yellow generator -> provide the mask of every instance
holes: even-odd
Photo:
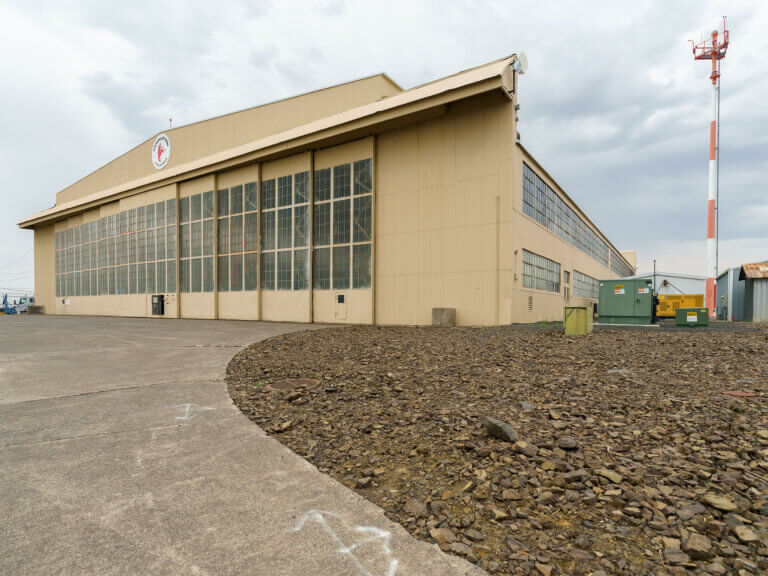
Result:
[[[658,294],[659,302],[657,308],[657,316],[661,318],[675,318],[677,308],[700,308],[704,307],[704,300],[705,296],[703,294],[685,295],[670,295]]]

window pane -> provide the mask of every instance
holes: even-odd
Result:
[[[314,207],[313,224],[313,234],[314,244],[320,246],[330,244],[331,232],[330,224],[331,222],[331,203],[322,203],[324,204],[319,204]]]
[[[137,230],[146,230],[146,220],[145,207],[143,206],[136,209],[137,225]],[[113,228],[111,231],[111,235],[114,235],[115,231]]]
[[[332,270],[333,280],[333,289],[349,289],[350,259],[350,246],[335,246],[333,249],[333,266]]]
[[[366,242],[371,240],[371,230],[372,220],[371,216],[372,198],[371,195],[354,199],[353,239],[356,242]]]
[[[165,227],[161,227],[156,229],[156,256],[158,260],[164,260],[166,257],[166,247],[165,243],[166,231]]]
[[[176,292],[176,273],[177,275],[176,266],[176,260],[168,260],[166,267],[166,274],[167,292]]]
[[[309,249],[294,250],[293,286],[293,290],[303,290],[308,288],[309,278]]]
[[[217,264],[218,268],[217,279],[217,285],[218,291],[229,291],[229,256],[219,256]]]
[[[275,286],[275,255],[274,251],[269,253],[262,253],[261,258],[261,268],[260,272],[261,276],[261,286],[262,290],[274,290]]]
[[[157,292],[161,293],[165,292],[166,288],[165,275],[165,261],[160,261],[156,263],[156,288]]]
[[[294,203],[299,204],[308,202],[309,198],[309,172],[303,172],[294,175]]]
[[[241,291],[242,289],[243,272],[242,267],[242,254],[235,254],[230,257],[230,291]]]
[[[354,194],[357,195],[370,193],[372,189],[372,160],[369,159],[354,162]]]
[[[190,256],[190,224],[183,224],[179,226],[180,242],[180,258],[186,258]],[[142,237],[143,233],[139,233],[139,261],[143,261],[142,254]]]
[[[292,239],[292,223],[291,208],[287,208],[278,210],[278,248],[290,248]]]
[[[246,253],[244,256],[244,289],[247,291],[257,290],[258,284],[258,261],[256,253]]]
[[[176,231],[175,226],[167,226],[166,229],[166,257],[169,259],[175,259],[177,250]]]
[[[275,248],[275,211],[261,212],[261,247],[262,251],[271,250]]]
[[[245,236],[244,247],[244,251],[254,251],[258,249],[258,240],[257,231],[258,213],[254,212],[250,213],[246,213],[244,219],[244,238]]]
[[[370,288],[371,284],[371,244],[353,245],[353,275],[352,288]]]
[[[155,266],[154,262],[146,264],[146,291],[150,294],[155,292]]]
[[[350,240],[350,200],[340,200],[334,202],[333,215],[333,244],[339,244],[348,243]]]
[[[344,165],[336,166],[333,170],[333,184],[334,198],[340,198],[350,196],[350,167],[349,163]]]
[[[214,217],[214,194],[212,190],[207,192],[203,193],[202,200],[202,218],[206,219]]]
[[[218,218],[218,238],[217,242],[218,246],[218,252],[225,254],[229,252],[229,218]]]
[[[165,215],[166,207],[165,202],[160,202],[155,205],[156,226],[163,226],[166,224],[165,219]]]
[[[329,168],[314,171],[314,184],[313,194],[315,202],[329,200],[331,196],[331,180],[330,176],[331,172]]]
[[[243,209],[243,189],[242,185],[238,185],[230,188],[230,214],[237,214],[242,213]]]
[[[309,220],[308,215],[309,209],[308,205],[294,206],[294,247],[308,246]]]
[[[146,261],[153,261],[156,259],[155,246],[155,229],[150,229],[146,231],[147,242],[146,240]]]
[[[166,223],[167,225],[171,224],[175,224],[176,220],[176,203],[174,199],[166,200]]]
[[[189,292],[190,280],[190,260],[182,260],[179,262],[180,270],[180,292],[185,293]]]
[[[243,223],[243,218],[241,214],[239,215],[230,217],[230,252],[242,252],[243,240],[243,231],[242,227]]]
[[[223,189],[218,191],[217,196],[218,196],[217,203],[217,212],[218,216],[224,216],[228,215],[229,211],[229,193],[228,189]]]
[[[194,258],[190,260],[190,275],[191,283],[190,292],[200,292],[202,288],[202,262],[201,258]]]
[[[185,197],[179,199],[179,210],[180,218],[179,222],[183,224],[189,221],[190,217],[190,201],[189,197]],[[138,222],[138,228],[139,230],[143,229],[141,223],[141,210],[140,208],[137,214]]]
[[[313,250],[313,261],[312,265],[313,281],[313,287],[316,289],[330,289],[330,248],[319,248]]]
[[[116,237],[112,237],[107,240],[108,250],[108,262],[110,266],[115,265],[116,257]]]
[[[273,179],[262,183],[262,199],[261,197],[262,204],[261,208],[264,210],[274,208],[275,206],[275,180]]]
[[[279,178],[278,179],[278,206],[282,207],[291,205],[292,200],[292,192],[291,188],[292,176],[284,176]]]
[[[291,290],[291,267],[292,251],[282,251],[277,253],[277,288],[280,290]]]
[[[202,216],[201,207],[201,194],[196,194],[190,198],[190,221],[200,220]]]
[[[214,251],[214,219],[203,220],[203,255],[212,255]]]
[[[137,265],[137,294],[146,294],[146,265],[142,263]]]
[[[203,263],[203,288],[202,288],[204,292],[212,292],[214,288],[214,261],[213,257],[206,257],[202,259]]]
[[[258,188],[256,182],[252,182],[244,185],[245,205],[245,211],[254,211],[258,209],[258,197],[257,192]]]

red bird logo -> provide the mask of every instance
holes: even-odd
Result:
[[[165,150],[165,149],[162,145],[162,143],[159,143],[157,151],[157,163],[161,162],[161,158]]]

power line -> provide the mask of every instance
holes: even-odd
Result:
[[[1,270],[0,269],[0,273],[6,271],[9,267],[17,262],[27,255],[31,252],[32,252],[33,248],[31,248],[26,252],[24,253],[13,261],[6,265],[6,267]]]

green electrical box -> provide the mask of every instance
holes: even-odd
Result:
[[[600,324],[625,324],[648,325],[653,324],[653,314],[654,298],[651,279],[628,279],[600,280],[599,285],[598,315]]]
[[[708,326],[708,312],[707,308],[678,308],[676,311],[676,326],[689,326],[693,327],[700,326]]]

